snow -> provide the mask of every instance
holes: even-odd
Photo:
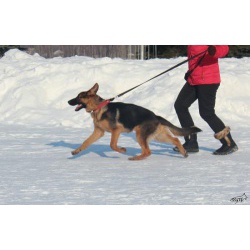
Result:
[[[109,146],[110,137],[108,133],[85,151],[74,157],[69,153],[81,144],[93,130],[92,119],[85,111],[76,112],[66,102],[84,90],[88,90],[96,81],[100,84],[99,94],[104,98],[110,98],[142,82],[182,61],[185,58],[167,59],[156,59],[144,61],[105,58],[95,59],[87,57],[78,57],[45,59],[36,54],[32,56],[15,49],[7,52],[0,62],[0,100],[1,174],[2,178],[0,196],[0,204],[145,204],[231,204],[230,199],[245,192],[250,194],[249,145],[250,140],[248,131],[250,123],[249,94],[250,58],[236,59],[232,58],[220,60],[221,75],[223,80],[218,92],[216,107],[217,113],[226,124],[231,126],[233,136],[239,147],[239,152],[226,156],[215,156],[210,153],[221,145],[213,137],[213,132],[199,116],[196,103],[190,108],[196,125],[204,131],[199,134],[200,153],[191,155],[186,159],[172,151],[173,145],[151,142],[152,155],[146,160],[133,162],[127,160],[128,157],[139,153],[140,149],[133,133],[122,135],[118,144],[127,148],[127,154],[120,154],[111,150]],[[160,77],[115,100],[141,105],[148,108],[179,126],[173,104],[184,82],[182,78],[186,70],[186,66],[182,66]],[[250,204],[247,199],[243,204]]]
[[[129,156],[141,153],[133,133],[121,135],[119,145],[127,148],[127,154],[120,154],[111,150],[109,146],[110,137],[108,133],[85,151],[73,157],[70,152],[81,144],[89,136],[93,129],[92,120],[84,110],[77,112],[66,102],[82,91],[87,90],[97,82],[101,85],[98,94],[104,98],[111,98],[128,89],[143,82],[182,61],[187,58],[161,59],[153,59],[144,61],[103,58],[76,57],[45,59],[37,54],[32,56],[15,49],[9,51],[0,60],[0,152],[1,162],[0,205],[7,205],[157,205],[233,205],[230,199],[245,193],[249,198],[235,205],[250,205],[250,136],[249,132],[250,124],[250,84],[250,58],[224,58],[220,60],[222,83],[217,93],[216,113],[232,130],[232,135],[240,149],[236,153],[226,156],[214,156],[211,152],[220,147],[220,143],[214,139],[212,131],[199,115],[197,104],[193,105],[190,109],[196,125],[204,131],[199,136],[200,153],[190,154],[188,158],[184,158],[172,150],[172,145],[154,142],[150,144],[152,155],[144,161],[128,161]],[[179,124],[173,105],[176,98],[184,83],[183,77],[188,65],[183,65],[145,84],[115,101],[133,103],[147,108],[164,117],[175,125]]]

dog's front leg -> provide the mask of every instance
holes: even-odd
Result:
[[[81,146],[75,150],[71,152],[73,156],[77,154],[83,150],[84,150],[96,141],[101,137],[104,135],[104,131],[99,128],[96,127],[93,132],[89,137],[89,138],[85,140]]]
[[[118,152],[120,153],[124,153],[126,152],[126,148],[120,147],[117,146],[117,144],[120,134],[122,131],[119,129],[115,129],[111,131],[111,139],[110,146],[113,150]]]

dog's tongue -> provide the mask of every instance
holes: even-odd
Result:
[[[78,104],[76,108],[75,107],[75,111],[79,111],[82,107],[82,104]]]

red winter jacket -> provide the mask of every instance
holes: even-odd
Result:
[[[219,66],[218,62],[218,58],[220,58],[226,56],[229,50],[229,46],[225,45],[214,45],[216,48],[216,52],[214,56],[210,56],[206,51],[206,54],[199,66],[197,66],[188,78],[187,80],[190,85],[212,84],[218,84],[221,82]],[[187,49],[188,58],[189,58],[195,55],[204,51],[208,48],[208,45],[189,45]],[[197,64],[200,58],[200,56],[199,56],[188,62],[189,70],[192,70]]]

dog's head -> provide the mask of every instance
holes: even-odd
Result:
[[[82,109],[83,108],[85,108],[87,112],[90,112],[94,110],[98,105],[101,99],[97,94],[96,96],[97,90],[98,92],[99,86],[97,82],[90,90],[83,92],[79,93],[76,98],[74,98],[68,101],[68,104],[72,106],[77,106],[75,110],[76,111],[78,111]]]

